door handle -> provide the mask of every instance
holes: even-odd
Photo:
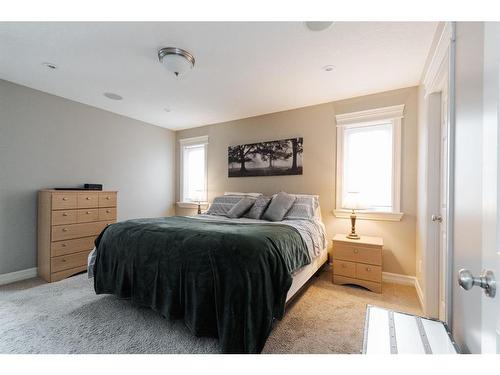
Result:
[[[433,215],[432,214],[431,219],[433,222],[437,222],[442,223],[442,216],[440,215]]]
[[[470,290],[473,286],[478,286],[484,289],[485,295],[492,298],[495,297],[496,291],[496,281],[493,272],[489,270],[485,270],[481,273],[480,277],[474,277],[470,271],[466,269],[461,269],[458,274],[458,282],[461,287],[466,290]]]

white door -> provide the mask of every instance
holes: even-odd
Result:
[[[460,22],[456,24],[455,123],[455,162],[454,177],[453,252],[452,333],[463,352],[482,353],[500,353],[500,297],[498,291],[494,297],[491,279],[486,278],[480,279],[486,269],[491,271],[496,277],[500,277],[500,247],[499,236],[500,226],[498,190],[500,180],[498,157],[500,83],[499,79],[500,59],[498,48],[500,44],[500,25],[496,23],[482,23]],[[459,269],[467,269],[461,275],[461,283],[465,288],[458,285]]]
[[[499,114],[500,90],[500,23],[485,23],[484,32],[484,61],[483,84],[483,216],[483,244],[482,248],[483,270],[492,270],[497,279],[500,277],[500,211],[499,207],[500,201],[498,196],[500,185],[499,154],[500,118]],[[489,298],[483,294],[482,301],[482,353],[495,353],[500,354],[500,290],[497,290],[495,298]]]
[[[439,320],[447,322],[446,294],[447,290],[446,285],[448,267],[447,254],[447,231],[448,225],[447,221],[448,213],[448,160],[448,99],[447,90],[445,87],[441,93],[441,114],[440,147],[440,190],[439,213],[439,217],[432,219],[439,222],[439,272],[440,276],[439,281]]]

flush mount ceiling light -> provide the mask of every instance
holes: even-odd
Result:
[[[325,30],[331,26],[334,22],[324,21],[307,21],[309,22],[304,22],[305,26],[311,31],[315,31],[316,32]]]
[[[167,47],[161,48],[158,52],[158,57],[160,62],[166,66],[166,68],[177,76],[181,75],[187,72],[194,67],[195,63],[195,59],[192,54],[182,49],[174,47]]]
[[[107,92],[106,91],[103,95],[108,98],[112,100],[122,100],[123,98],[123,97],[115,93]]]
[[[43,66],[51,70],[53,70],[57,69],[57,66],[55,64],[47,62],[45,62],[41,64],[43,65]]]
[[[323,66],[322,69],[327,72],[329,72],[333,71],[334,67],[333,65],[325,65],[327,66]]]

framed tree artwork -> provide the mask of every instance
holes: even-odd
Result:
[[[303,171],[302,161],[303,145],[303,138],[291,138],[282,140],[268,141],[257,143],[232,146],[228,146],[228,177],[274,176],[285,175],[302,175]]]

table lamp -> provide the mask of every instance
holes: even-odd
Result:
[[[359,192],[348,192],[344,201],[343,209],[344,207],[353,211],[350,216],[351,224],[351,233],[346,236],[350,239],[354,239],[356,240],[361,238],[356,232],[355,228],[356,218],[356,214],[355,210],[365,209],[361,201]]]

